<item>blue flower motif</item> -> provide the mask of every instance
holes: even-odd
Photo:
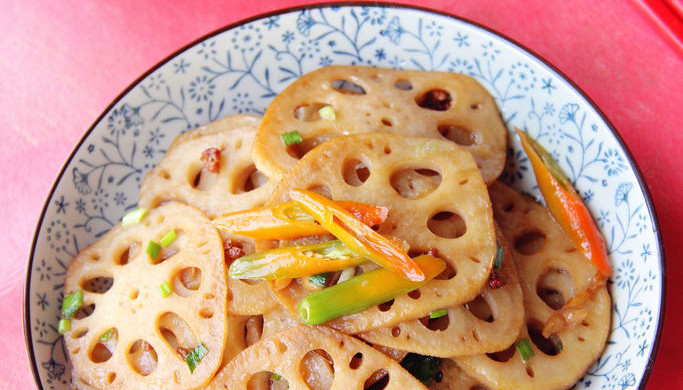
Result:
[[[394,56],[394,58],[390,60],[389,61],[390,66],[395,69],[402,69],[403,64],[405,63],[405,59],[401,58],[403,57],[399,58],[398,56]]]
[[[70,203],[66,202],[64,196],[61,196],[60,199],[55,201],[55,205],[57,206],[57,210],[56,213],[59,214],[59,213],[66,214],[66,208],[69,204]]]
[[[249,100],[249,93],[237,93],[232,100],[233,104],[233,110],[240,114],[247,113],[251,111],[254,104],[252,100]]]
[[[576,122],[576,114],[579,109],[579,105],[575,103],[568,103],[563,106],[559,114],[560,123],[563,124],[567,122]]]
[[[330,58],[329,56],[324,56],[320,59],[319,64],[322,67],[331,65],[333,62]]]
[[[204,58],[204,60],[208,60],[210,58],[214,57],[217,53],[215,47],[215,41],[213,40],[209,42],[205,41],[201,43],[199,47],[198,54]]]
[[[284,31],[286,32],[282,35],[282,39],[284,43],[288,43],[292,42],[295,38],[295,36],[293,32],[289,31]]]
[[[48,332],[49,331],[47,322],[39,320],[41,319],[37,317],[36,321],[36,325],[34,326],[34,330],[39,333],[39,337],[42,339]]]
[[[450,66],[448,68],[449,71],[459,73],[472,75],[473,64],[469,63],[468,60],[459,58],[450,62]]]
[[[280,27],[278,21],[280,18],[280,16],[278,15],[267,18],[263,23],[263,25],[268,27],[268,30],[271,30],[273,28]]]
[[[556,86],[552,84],[552,80],[550,77],[546,79],[541,79],[542,81],[542,85],[541,89],[546,90],[549,96],[553,90],[557,88]]]
[[[195,80],[190,83],[190,87],[187,91],[190,93],[190,97],[198,102],[207,101],[211,95],[212,96],[214,92],[215,86],[206,74],[203,76],[198,76]]]
[[[636,271],[635,270],[633,262],[631,259],[627,259],[622,265],[617,268],[616,276],[615,279],[619,287],[624,288],[627,284],[629,285],[634,280]]]
[[[125,204],[125,203],[127,199],[124,193],[122,192],[117,192],[114,197],[113,199],[116,205],[120,205],[118,206]]]
[[[165,81],[163,78],[161,73],[154,73],[148,77],[147,82],[147,86],[149,89],[153,89],[160,90],[163,85],[165,85]]]
[[[517,89],[517,90],[526,92],[534,88],[537,79],[535,75],[535,71],[526,63],[519,62],[513,64],[508,72],[511,78],[513,84]]]
[[[151,159],[154,157],[155,152],[153,148],[149,145],[145,145],[145,146],[143,149],[142,153],[146,158]]]
[[[430,23],[425,26],[425,28],[431,38],[435,36],[440,37],[443,29],[443,26],[439,25],[434,21],[432,20]]]
[[[78,214],[82,214],[85,212],[86,202],[81,198],[79,198],[75,203],[75,210],[76,210]]]
[[[46,309],[49,305],[49,303],[47,299],[47,295],[46,293],[40,294],[36,293],[38,300],[37,304],[41,307],[42,311],[45,311]]]
[[[62,363],[57,363],[54,358],[51,357],[49,361],[41,363],[41,365],[48,373],[48,378],[55,380],[61,380],[63,375],[65,372],[65,367]]]
[[[597,220],[598,223],[601,229],[602,228],[607,224],[610,224],[611,221],[609,217],[609,211],[605,210],[602,210],[598,213],[600,214]]]
[[[468,35],[464,35],[460,32],[457,32],[455,37],[453,37],[453,40],[457,43],[458,47],[468,47],[470,46],[468,40],[469,36]]]
[[[127,111],[127,106],[125,105],[118,109],[114,109],[112,113],[108,118],[107,123],[107,127],[112,135],[118,134],[125,135],[126,130],[130,127]]]
[[[386,11],[384,8],[363,6],[362,8],[361,15],[364,21],[370,21],[371,25],[382,25],[386,17]]]
[[[72,172],[74,186],[75,186],[79,193],[85,195],[89,194],[92,190],[88,183],[88,179],[89,173],[82,173],[75,167]]]
[[[481,46],[484,51],[482,55],[484,57],[492,61],[494,61],[496,56],[501,53],[500,49],[496,48],[491,40],[490,40],[488,44],[482,44]]]
[[[547,140],[546,142],[549,147],[549,149],[561,145],[564,138],[564,134],[558,129],[556,123],[552,123],[545,126],[545,131],[543,135]],[[573,151],[573,146],[568,144],[568,150],[570,153]],[[555,156],[555,157],[557,161],[557,157]],[[572,148],[570,151],[569,148]]]
[[[650,245],[648,242],[647,244],[643,244],[642,250],[640,255],[642,258],[642,259],[644,263],[651,254],[652,256],[652,253],[650,249]]]
[[[635,225],[638,230],[638,233],[642,233],[648,226],[648,218],[643,214],[639,214],[636,220]]]
[[[628,387],[635,385],[636,380],[634,375],[633,373],[629,373],[625,375],[620,379],[619,384],[620,385],[622,390],[627,388]]]
[[[604,168],[607,172],[608,176],[614,176],[618,174],[625,169],[626,169],[626,165],[624,164],[624,160],[620,153],[615,149],[608,149],[603,155]]]
[[[97,211],[102,210],[102,211],[108,208],[109,206],[108,200],[109,194],[102,189],[98,189],[95,193],[95,197],[92,198],[91,201],[93,208],[93,210]]]
[[[177,73],[181,73],[185,74],[186,69],[190,66],[190,63],[186,62],[184,58],[181,58],[180,61],[173,64],[174,68],[174,73],[179,74]]]
[[[646,350],[648,350],[650,346],[647,342],[647,340],[643,340],[641,344],[638,347],[637,357],[638,356],[644,356]]]
[[[582,196],[584,203],[588,204],[591,201],[594,196],[593,190],[589,189],[588,190],[584,192],[583,196]]]
[[[299,43],[298,51],[302,58],[305,57],[313,58],[316,54],[320,52],[319,41],[315,39],[307,39],[309,40],[304,40]]]
[[[552,116],[555,112],[555,108],[553,103],[547,102],[544,106],[543,110],[543,114],[546,115]]]
[[[378,48],[380,49],[376,49],[374,56],[379,61],[385,60],[386,58],[386,53],[383,48]]]
[[[263,40],[263,35],[260,27],[258,27],[254,24],[246,24],[248,25],[243,25],[233,31],[233,35],[231,39],[231,43],[234,50],[244,53],[249,52],[253,52],[260,47],[261,43]]]
[[[402,35],[405,31],[400,25],[399,19],[396,15],[390,22],[385,30],[381,31],[381,35],[385,36],[393,43],[397,45],[400,43],[400,39]]]
[[[616,191],[615,198],[615,206],[618,206],[623,203],[627,203],[628,201],[628,195],[633,186],[633,184],[628,182],[624,182],[620,184],[619,184]]]
[[[42,259],[40,265],[36,267],[36,271],[38,271],[40,275],[40,279],[41,281],[46,280],[50,280],[51,278],[50,274],[52,270],[52,267],[46,263],[45,259]]]
[[[153,143],[159,146],[161,139],[165,137],[165,134],[161,132],[160,128],[158,126],[156,129],[150,132],[149,143]]]
[[[310,33],[312,26],[316,24],[316,23],[312,17],[310,10],[305,10],[300,13],[297,19],[297,28],[300,33],[305,36],[308,37]]]

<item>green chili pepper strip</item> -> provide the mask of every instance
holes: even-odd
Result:
[[[402,276],[384,268],[380,268],[354,277],[346,281],[315,292],[302,299],[298,306],[299,315],[303,323],[310,325],[317,325],[339,317],[361,311],[371,306],[386,302],[398,296],[419,288],[438,275],[447,267],[443,260],[426,255],[413,259],[425,274],[424,281],[418,282],[408,280]]]
[[[328,242],[303,246],[287,247],[261,252],[236,259],[229,267],[229,276],[233,278],[246,279],[260,279],[265,280],[302,277],[340,270],[367,262],[368,259],[356,253],[338,239]]]

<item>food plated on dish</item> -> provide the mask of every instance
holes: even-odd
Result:
[[[432,374],[415,378],[434,388],[444,388],[443,378],[468,377],[491,389],[540,384],[538,388],[567,388],[576,382],[602,353],[610,328],[611,300],[599,271],[540,205],[537,217],[523,223],[513,204],[531,214],[534,202],[496,181],[508,156],[507,138],[519,142],[506,128],[504,104],[472,77],[453,73],[406,72],[362,67],[328,67],[298,78],[265,110],[263,121],[251,116],[229,117],[181,136],[167,149],[157,150],[165,156],[141,183],[140,203],[128,198],[126,226],[99,230],[95,245],[77,253],[67,272],[63,301],[73,302],[73,294],[82,291],[81,308],[63,313],[65,352],[89,363],[84,366],[74,365],[76,383],[99,388],[173,386],[180,388],[247,385],[328,388],[364,382],[366,388],[388,388],[410,382],[400,365],[378,364],[380,356],[389,356],[418,372],[426,370]],[[133,134],[141,106],[123,105],[119,112]],[[496,198],[503,199],[498,208],[517,217],[504,223],[521,228],[507,230],[496,212]],[[76,191],[94,182],[73,167]],[[116,295],[116,322],[99,319],[111,317],[104,299]],[[315,73],[327,73],[325,93],[316,94]],[[544,366],[563,360],[563,375],[554,375]],[[587,304],[573,307],[568,303],[588,290]],[[295,102],[288,89],[307,91],[304,102]],[[522,272],[515,256],[538,265]],[[183,216],[201,215],[193,225],[186,227]],[[382,355],[360,346],[358,338],[376,347]],[[214,256],[216,238],[220,242],[222,262]],[[227,137],[212,131],[222,120]],[[542,142],[541,131],[520,124]],[[206,241],[192,231],[213,230]],[[293,166],[282,165],[281,155],[296,160]],[[96,260],[86,254],[103,243]],[[330,348],[335,342],[350,347],[339,352]],[[508,169],[504,175],[509,183],[518,172]],[[299,130],[280,125],[284,121],[301,125]],[[274,355],[297,356],[295,363]],[[290,118],[278,119],[272,112],[284,112]],[[343,125],[361,116],[366,122]],[[294,105],[278,111],[278,103]],[[320,347],[305,351],[306,343]],[[368,357],[356,365],[358,354]],[[213,260],[188,262],[206,256]],[[221,266],[230,270],[221,278]],[[303,11],[298,18],[314,17]],[[442,342],[446,336],[459,342]],[[576,171],[568,172],[576,183]],[[149,312],[153,320],[141,320]]]

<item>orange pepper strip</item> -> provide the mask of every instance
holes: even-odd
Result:
[[[609,261],[605,242],[593,219],[585,205],[557,164],[547,151],[539,144],[531,138],[522,130],[516,129],[521,140],[522,145],[532,164],[539,188],[548,206],[550,213],[574,243],[597,268],[604,275],[609,277],[612,271]]]
[[[226,214],[213,220],[214,226],[221,230],[248,237],[264,239],[291,239],[309,236],[320,235],[328,233],[324,228],[316,223],[312,217],[308,215],[294,202],[286,202],[272,207],[262,207]],[[343,201],[338,203],[362,222],[370,226],[382,223],[387,217],[389,210],[385,207],[379,207],[356,202]]]
[[[304,210],[315,218],[325,229],[347,245],[351,249],[381,266],[401,275],[412,281],[423,281],[425,277],[421,268],[404,251],[391,241],[376,232],[358,220],[336,203],[312,191],[293,189],[290,193],[290,197],[301,205]]]

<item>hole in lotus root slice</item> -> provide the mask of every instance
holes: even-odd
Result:
[[[339,79],[331,82],[330,84],[333,89],[338,92],[343,94],[350,95],[365,95],[366,93],[365,89],[361,86],[353,82],[346,80]]]
[[[391,119],[384,117],[381,120],[381,124],[388,127],[392,127],[393,125],[393,123]]]
[[[247,346],[249,346],[256,343],[262,338],[264,326],[264,322],[263,315],[255,315],[257,316],[252,316],[245,322],[244,329],[244,339]],[[284,346],[284,344],[281,345]],[[286,351],[286,345],[285,348]]]
[[[110,328],[99,336],[94,346],[90,348],[88,355],[91,361],[95,363],[104,363],[111,359],[116,350],[118,342],[118,330],[115,328]]]
[[[542,327],[539,323],[533,322],[529,322],[527,326],[529,337],[540,351],[549,356],[556,356],[562,351],[562,339],[556,334],[552,334],[547,339],[543,336],[541,331]]]
[[[335,137],[335,135],[331,134],[321,134],[316,136],[310,137],[303,137],[302,142],[294,144],[287,146],[286,150],[288,154],[292,157],[296,159],[300,159],[310,151],[319,145]]]
[[[131,344],[126,355],[127,360],[131,368],[136,372],[144,376],[150,375],[157,368],[158,358],[156,351],[149,343],[142,339],[138,339]]]
[[[389,372],[385,369],[379,369],[372,373],[370,377],[364,382],[363,390],[380,390],[384,389],[388,386],[390,378]]]
[[[182,297],[189,297],[200,288],[202,280],[202,270],[196,267],[187,267],[180,270],[172,279],[173,292]]]
[[[438,129],[439,133],[446,139],[455,143],[462,146],[471,146],[478,143],[477,133],[459,126],[454,125],[450,124],[439,124]]]
[[[567,272],[563,270],[555,268],[550,268],[544,272],[538,280],[536,286],[536,292],[540,299],[553,310],[560,310],[564,304],[573,294],[573,281],[571,275]],[[565,294],[569,295],[565,298]]]
[[[83,290],[91,293],[98,294],[103,294],[107,292],[112,287],[114,283],[114,278],[107,276],[99,276],[97,277],[88,279],[82,282],[81,286]]]
[[[432,331],[444,331],[449,327],[450,323],[449,314],[436,318],[432,318],[428,315],[419,319],[419,322],[426,328]]]
[[[426,109],[440,111],[444,111],[448,110],[451,106],[452,98],[449,92],[442,89],[435,88],[428,91],[418,96],[415,100],[418,105],[419,106]]]
[[[285,390],[289,389],[289,384],[287,380],[281,375],[277,373],[269,371],[262,371],[256,373],[252,375],[246,386],[246,390],[259,390],[263,389],[274,390]]]
[[[480,320],[491,323],[494,322],[494,318],[492,310],[490,306],[486,300],[479,294],[475,299],[465,304],[465,308],[473,315]]]
[[[544,248],[546,240],[546,235],[542,232],[538,230],[532,230],[523,233],[516,238],[514,242],[514,246],[516,250],[520,253],[524,255],[532,255],[539,252]]]
[[[357,352],[359,353],[354,354],[349,363],[349,368],[353,369],[351,370],[355,370],[357,369],[362,365],[363,361],[363,355],[361,352]]]
[[[157,327],[163,338],[167,343],[171,350],[176,352],[181,359],[184,359],[188,352],[192,350],[198,343],[198,339],[191,327],[181,316],[173,312],[167,312],[161,315],[160,315],[157,321]]]
[[[394,84],[395,87],[400,90],[405,91],[409,91],[413,89],[413,85],[412,84],[409,80],[403,79],[398,79]]]
[[[126,265],[139,254],[142,247],[140,241],[136,241],[128,245],[124,245],[122,251],[114,256],[115,264],[123,266]]]
[[[295,108],[293,112],[293,117],[301,121],[307,122],[311,122],[316,121],[321,119],[319,112],[319,110],[328,105],[324,103],[314,103],[301,105]]]
[[[378,305],[378,309],[382,312],[384,312],[390,310],[394,302],[393,298],[392,300],[388,301]]]
[[[510,360],[514,355],[516,352],[516,345],[513,343],[511,346],[504,350],[492,353],[487,353],[486,356],[492,360],[499,362],[506,362]]]
[[[85,305],[78,309],[74,316],[74,319],[81,320],[86,318],[93,314],[95,310],[96,306],[93,302],[92,304]]]
[[[111,372],[107,374],[107,382],[108,384],[112,384],[115,381],[116,377],[116,373],[112,372]]]
[[[335,370],[333,360],[329,354],[321,348],[307,352],[301,360],[299,366],[301,376],[310,390],[327,390],[331,388],[333,383]]]
[[[440,274],[435,277],[435,279],[440,280],[449,280],[453,278],[457,275],[457,272],[449,262],[446,262],[446,268]]]
[[[71,333],[71,337],[74,339],[78,339],[83,337],[88,333],[89,329],[87,328],[83,328],[79,329],[74,329]]]
[[[360,159],[353,158],[346,160],[343,164],[342,173],[344,181],[349,185],[354,187],[358,187],[365,183],[369,177],[371,173],[370,169],[368,164]]]
[[[201,191],[208,191],[217,183],[218,179],[218,173],[213,173],[207,170],[203,165],[197,162],[190,165],[187,172],[187,177],[188,183],[191,188]]]
[[[418,299],[421,297],[421,294],[419,289],[417,289],[412,291],[411,291],[407,294],[409,298],[417,300]]]
[[[440,237],[451,239],[457,238],[463,236],[466,232],[466,225],[464,219],[459,214],[449,211],[441,211],[436,213],[428,220],[427,225],[428,228],[431,232]]]
[[[264,185],[268,182],[268,178],[262,173],[256,169],[255,165],[252,164],[245,169],[242,174],[237,176],[234,184],[231,190],[232,194],[240,194],[249,192],[254,190]]]
[[[418,168],[405,168],[393,172],[390,177],[390,184],[399,195],[407,199],[419,199],[433,192],[438,188],[442,181],[442,175],[437,170],[425,167]]]

